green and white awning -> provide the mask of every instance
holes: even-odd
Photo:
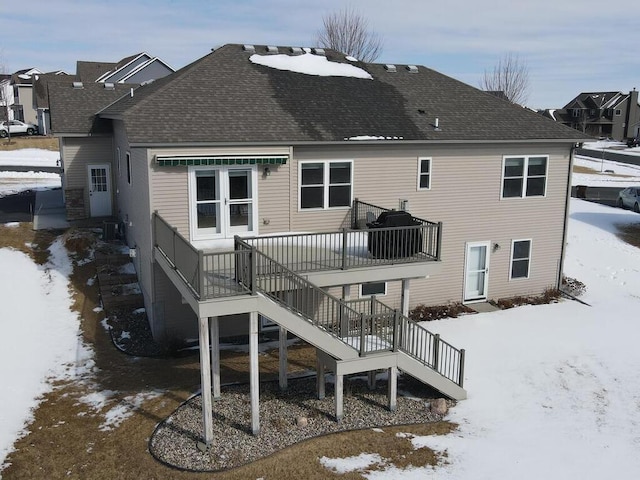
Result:
[[[288,156],[156,156],[156,161],[159,166],[212,166],[235,165],[275,165],[286,164]]]

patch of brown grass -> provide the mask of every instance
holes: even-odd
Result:
[[[617,227],[619,231],[617,232],[618,237],[627,243],[636,247],[640,248],[640,223],[633,223],[635,224],[618,225]]]
[[[574,165],[573,168],[573,172],[576,173],[592,174],[596,173],[600,174],[601,173],[599,169],[591,168],[582,166]],[[619,177],[623,178],[627,177],[631,177],[631,175],[626,175],[613,173],[609,172],[606,172],[601,175],[615,177]]]
[[[400,427],[385,427],[383,434],[369,430],[339,433],[302,442],[261,460],[235,470],[214,474],[181,472],[159,463],[148,453],[148,440],[156,425],[199,389],[200,382],[198,352],[173,358],[134,358],[116,350],[102,324],[104,312],[94,310],[98,303],[98,283],[88,281],[95,276],[95,264],[91,262],[74,266],[71,282],[74,298],[73,308],[80,315],[83,338],[93,349],[97,371],[92,384],[58,382],[37,407],[27,435],[15,443],[15,450],[6,459],[10,465],[2,471],[2,479],[60,478],[110,480],[115,478],[158,479],[214,479],[233,480],[262,478],[267,479],[322,479],[338,477],[319,463],[319,457],[347,457],[365,452],[377,453],[398,467],[432,465],[439,461],[436,455],[428,449],[414,450],[407,438],[397,438],[396,433],[420,435],[449,433],[455,426],[446,422]],[[107,389],[117,391],[116,399],[154,390],[163,391],[161,396],[148,400],[116,429],[105,431],[99,429],[105,417],[79,401],[83,395]],[[10,246],[37,257],[42,264],[46,260],[47,248],[55,238],[55,234],[34,232],[28,223],[14,228],[0,227],[0,247]],[[223,351],[221,355],[221,382],[248,381],[249,359],[243,352]],[[315,368],[315,348],[301,342],[288,348],[289,372],[298,372]],[[260,356],[261,380],[277,379],[279,355],[276,348]],[[76,252],[76,258],[83,259],[89,244],[82,233],[72,230],[65,236],[68,246]],[[350,473],[340,478],[363,478],[359,473]],[[26,247],[26,242],[38,244],[37,249]]]
[[[59,151],[59,143],[57,138],[46,136],[13,136],[9,143],[6,138],[0,139],[0,151],[6,151],[23,149],[28,148],[36,148],[54,151]]]

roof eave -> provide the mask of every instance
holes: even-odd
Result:
[[[504,139],[482,140],[401,140],[339,141],[276,141],[254,142],[190,142],[178,143],[174,142],[170,143],[148,142],[130,142],[130,147],[143,148],[191,147],[222,147],[250,145],[253,146],[272,146],[276,145],[305,146],[312,146],[323,145],[327,146],[362,145],[408,145],[431,144],[449,144],[453,145],[472,144],[493,144],[500,143],[515,144],[538,143],[561,143],[572,144],[588,142],[593,140],[592,136],[574,139],[570,138],[548,139]]]

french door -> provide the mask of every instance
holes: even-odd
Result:
[[[489,242],[474,242],[466,245],[465,273],[464,298],[465,301],[479,301],[486,300],[487,295],[489,268]]]
[[[202,168],[194,167],[190,174],[190,190],[191,204],[190,213],[193,239],[230,238],[237,234],[250,232],[256,234],[257,226],[257,200],[256,196],[257,186],[256,168],[244,166],[238,167],[227,166],[216,168],[206,167]]]

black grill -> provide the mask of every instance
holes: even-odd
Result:
[[[422,233],[420,228],[403,228],[396,230],[386,230],[387,228],[402,227],[416,227],[421,225],[421,223],[413,219],[412,215],[405,211],[387,211],[380,214],[377,220],[366,224],[369,229],[368,236],[368,250],[374,258],[382,258],[386,259],[403,258],[413,256],[422,251]]]

